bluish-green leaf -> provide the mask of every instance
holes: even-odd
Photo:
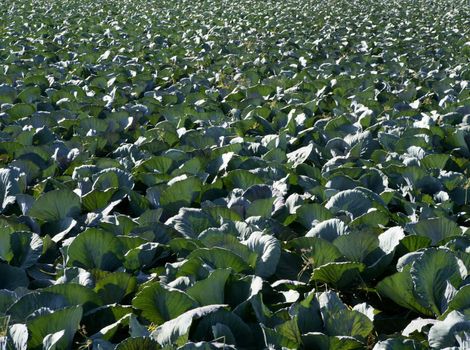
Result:
[[[134,307],[142,311],[142,315],[147,319],[155,324],[160,325],[177,317],[189,310],[197,306],[197,302],[187,294],[179,290],[168,287],[156,282],[146,287],[134,297],[132,303]]]

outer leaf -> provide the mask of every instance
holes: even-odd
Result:
[[[170,320],[197,306],[196,301],[182,291],[165,286],[159,283],[153,283],[145,288],[134,297],[132,303],[135,308],[142,310],[142,315],[150,321],[158,325]]]
[[[421,305],[432,310],[433,314],[440,315],[446,310],[441,307],[447,281],[453,285],[458,287],[466,276],[461,276],[459,266],[456,258],[450,251],[442,249],[428,249],[413,263],[411,268],[410,273],[416,293],[417,298]]]
[[[385,254],[389,254],[394,252],[399,243],[405,236],[402,227],[397,226],[387,229],[386,231],[379,235],[379,245],[381,249]]]
[[[328,209],[335,211],[344,210],[349,212],[355,217],[359,216],[366,213],[373,205],[373,203],[366,194],[362,191],[355,189],[351,190],[347,190],[339,192],[329,199],[325,206]]]
[[[204,342],[188,342],[184,344],[184,345],[177,348],[179,350],[216,350],[220,349],[227,350],[234,350],[238,349],[236,347],[223,342],[211,341],[213,342],[206,342],[202,341]]]
[[[441,321],[433,325],[430,330],[428,335],[429,345],[434,349],[442,349],[454,346],[458,346],[458,342],[456,338],[456,334],[460,331],[468,331],[470,328],[470,320],[458,311],[453,311],[448,315],[444,321]]]
[[[242,347],[249,347],[252,343],[252,332],[249,326],[237,315],[227,310],[222,309],[211,313],[202,317],[195,327],[192,336],[195,340],[211,340],[211,332],[214,325],[221,324],[228,328],[234,336],[236,342],[235,345]]]
[[[364,349],[364,344],[360,341],[353,337],[345,336],[333,336],[335,337],[330,337],[330,350],[357,350]]]
[[[302,344],[307,348],[311,349],[326,350],[330,350],[330,340],[328,336],[320,332],[307,332],[309,333],[302,334]]]
[[[15,350],[27,350],[28,337],[29,337],[27,326],[25,324],[17,323],[18,324],[14,324],[9,328],[8,335],[12,342]]]
[[[161,346],[172,345],[182,345],[187,343],[189,330],[194,319],[198,319],[206,315],[210,314],[226,307],[226,305],[209,305],[190,310],[171,320],[164,323],[151,333],[151,338],[155,339]]]
[[[310,292],[301,302],[294,303],[289,309],[289,314],[292,316],[296,316],[297,320],[298,326],[302,334],[319,331],[323,329],[323,323],[321,317],[319,304],[314,292]]]
[[[13,169],[6,168],[2,168],[0,171],[0,214],[5,209],[7,205],[13,203],[15,200],[15,195],[20,193],[20,189],[18,185],[18,176],[19,176],[18,172]]]
[[[70,347],[75,333],[78,329],[82,315],[82,306],[75,306],[59,310],[52,313],[39,316],[28,322],[27,324],[30,335],[28,342],[28,349],[42,349],[43,339],[49,334],[58,332],[63,330],[64,334],[63,335],[57,344],[57,348],[66,348]]]
[[[335,240],[333,243],[348,260],[359,262],[363,262],[366,256],[379,247],[379,239],[375,234],[365,231],[361,232],[355,232],[348,235],[344,235],[337,238]]]
[[[403,329],[402,334],[404,336],[408,337],[414,333],[415,332],[422,333],[424,328],[428,326],[430,327],[430,326],[434,324],[439,321],[432,319],[424,319],[419,317],[419,318],[413,320]]]
[[[224,303],[224,292],[225,284],[231,272],[231,269],[215,269],[206,279],[198,281],[192,286],[186,290],[186,293],[198,302],[200,306],[215,304],[220,304]]]
[[[406,266],[403,271],[394,274],[385,278],[377,284],[376,289],[382,295],[392,300],[397,304],[425,315],[433,316],[432,312],[423,306],[417,301],[413,292],[414,288],[410,273],[410,267]]]
[[[424,348],[421,344],[416,341],[411,339],[406,339],[394,338],[392,339],[386,339],[388,340],[378,342],[374,347],[373,350],[415,350],[424,349]]]
[[[230,344],[236,344],[236,343],[235,337],[229,327],[221,323],[216,323],[212,328],[212,333],[214,337],[214,339],[223,339],[225,343]]]
[[[255,251],[258,255],[255,272],[259,276],[265,278],[271,276],[276,271],[277,265],[279,261],[281,252],[280,243],[276,238],[270,235],[264,234],[258,231],[259,232],[253,232],[250,236],[245,242],[245,243],[251,250]]]
[[[307,232],[306,237],[310,237],[321,238],[327,241],[331,242],[340,236],[348,234],[348,229],[342,220],[334,218],[336,219],[331,219],[323,221],[315,225]]]
[[[0,292],[0,313],[2,314],[6,314],[7,309],[18,300],[18,295],[13,291],[12,291],[5,289],[1,289]]]
[[[59,284],[53,285],[49,287],[43,288],[41,292],[46,292],[60,295],[64,297],[67,301],[69,305],[81,305],[84,311],[86,312],[99,306],[102,305],[102,302],[93,290],[82,285],[74,283],[69,283],[65,284]]]
[[[100,339],[108,341],[112,341],[121,333],[128,329],[132,315],[130,312],[113,323],[109,324],[104,327],[101,327],[99,331],[91,336],[92,339]]]
[[[79,234],[72,242],[68,248],[67,252],[68,258],[68,264],[71,266],[76,266],[90,269],[95,268],[108,271],[112,271],[121,266],[121,262],[123,259],[123,249],[119,240],[112,234],[106,231],[94,228],[90,228]]]
[[[285,336],[273,329],[268,328],[261,324],[262,329],[264,334],[265,346],[270,349],[297,349],[300,343],[295,340]]]
[[[293,168],[294,168],[303,163],[307,161],[313,151],[313,144],[312,144],[307,145],[307,146],[299,148],[296,150],[287,154],[288,162],[291,163]]]
[[[0,259],[7,262],[8,263],[13,259],[14,255],[11,245],[11,236],[12,234],[10,230],[6,228],[0,228]]]
[[[70,190],[60,189],[44,193],[33,205],[28,214],[29,215],[43,221],[58,221],[67,217],[76,217],[80,212],[80,197]]]
[[[17,93],[16,89],[6,84],[0,84],[0,103],[13,103],[17,97]]]
[[[159,243],[147,242],[139,246],[128,251],[125,255],[124,267],[129,270],[136,270],[148,268],[150,265],[161,252],[161,247]]]
[[[310,264],[314,267],[319,267],[325,264],[336,261],[339,258],[343,256],[336,246],[329,242],[320,238],[308,237],[301,237],[292,240],[287,243],[287,247],[290,249],[294,248],[298,253],[300,255],[306,258]]]
[[[354,310],[343,309],[336,313],[328,313],[328,317],[324,320],[326,333],[329,335],[336,336],[336,335],[357,337],[365,339],[374,328],[371,320],[363,314]]]
[[[422,248],[425,248],[431,245],[432,240],[430,238],[422,236],[410,235],[409,235],[400,240],[400,244],[398,250],[401,254],[402,255],[406,254],[407,253],[416,251]]]
[[[150,338],[144,337],[139,337],[137,338],[128,338],[123,341],[116,346],[114,350],[155,350],[160,348],[158,343],[154,340]]]
[[[169,219],[165,224],[174,227],[176,231],[177,231],[187,238],[195,238],[203,231],[211,227],[217,226],[212,217],[204,212],[200,209],[190,208],[181,208],[178,214]]]
[[[228,227],[224,225],[219,229],[211,228],[204,231],[199,236],[199,241],[207,247],[217,247],[224,248],[231,251],[236,254],[243,258],[249,265],[255,267],[257,262],[258,254],[245,245],[240,242],[238,238],[229,231],[223,229]]]
[[[246,213],[246,217],[257,216],[266,217],[270,217],[272,213],[273,209],[273,204],[275,200],[275,198],[262,198],[264,199],[259,199],[252,202],[248,207]]]
[[[343,288],[351,284],[355,279],[359,277],[359,273],[365,269],[365,265],[361,263],[355,262],[333,262],[321,266],[314,269],[311,276],[311,280],[313,280],[321,282],[330,283],[339,288]]]
[[[15,302],[8,310],[8,314],[10,315],[13,322],[24,322],[29,315],[35,311],[43,307],[47,307],[49,309],[54,310],[63,308],[69,305],[66,299],[61,295],[45,292],[33,292],[25,295]]]
[[[421,220],[416,223],[409,224],[405,227],[414,234],[421,236],[427,237],[431,239],[433,245],[437,245],[441,241],[447,238],[458,236],[462,235],[462,230],[455,222],[443,217],[438,218],[434,218],[423,220]]]
[[[46,335],[44,339],[43,340],[43,350],[52,350],[59,349],[56,347],[60,345],[61,338],[62,339],[63,338],[65,334],[65,330],[62,330],[57,332]]]
[[[470,309],[470,285],[463,285],[457,292],[453,297],[451,301],[448,304],[448,309],[447,309],[445,314],[446,314],[451,311],[457,310],[462,312],[467,309]]]
[[[10,116],[12,118],[15,120],[31,116],[35,111],[36,110],[32,104],[22,103],[18,103],[8,110],[7,112]]]
[[[262,184],[265,182],[261,178],[246,170],[240,169],[236,169],[238,170],[233,170],[228,173],[223,179],[224,185],[229,189],[240,188],[245,190],[254,185]]]
[[[193,251],[188,257],[188,259],[197,258],[208,264],[214,268],[230,268],[239,273],[242,272],[246,272],[251,270],[250,266],[239,256],[229,250],[216,247],[214,247],[209,249],[205,248],[200,248]]]
[[[92,189],[94,190],[105,191],[111,188],[123,188],[132,189],[134,185],[132,177],[130,174],[118,168],[113,167],[107,168],[93,175],[94,182]]]
[[[84,324],[88,333],[92,335],[98,333],[102,330],[104,325],[110,325],[125,317],[127,315],[131,314],[136,311],[130,306],[124,306],[116,304],[112,304],[95,308],[90,311],[85,313],[82,319],[82,324]],[[135,329],[135,316],[131,315],[129,322],[129,332],[132,337]]]
[[[103,191],[97,190],[93,190],[85,194],[82,198],[82,204],[84,208],[88,211],[94,211],[99,209],[104,208],[110,204],[113,195],[117,192],[117,188],[109,188]]]
[[[8,265],[0,262],[0,289],[6,289],[13,290],[19,287],[27,287],[29,283],[29,280],[24,270],[20,268]]]
[[[166,189],[161,193],[160,198],[160,204],[165,210],[169,210],[173,213],[178,211],[177,210],[182,207],[188,207],[196,200],[200,193],[202,189],[202,183],[200,179],[196,177],[189,177],[173,183]]]
[[[124,272],[114,272],[107,275],[100,279],[96,282],[95,291],[101,299],[105,304],[119,303],[123,298],[132,293],[133,293],[137,286],[137,282],[135,277],[128,274]]]
[[[308,203],[310,204],[305,204],[296,210],[297,217],[297,221],[301,223],[305,228],[309,229],[312,227],[312,223],[315,221],[323,222],[324,221],[332,218],[332,213],[323,206],[317,203]]]
[[[19,267],[26,268],[33,266],[39,258],[42,253],[43,244],[42,243],[42,239],[36,234],[31,232],[21,231],[11,232],[5,228],[0,228],[0,257],[11,264]]]

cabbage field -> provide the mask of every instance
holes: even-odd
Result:
[[[468,0],[263,0],[62,0],[0,0],[0,350],[57,350],[252,349],[373,350],[470,349],[470,8]]]

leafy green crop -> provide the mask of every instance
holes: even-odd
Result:
[[[183,1],[126,0],[0,1],[0,349],[94,350],[213,349],[466,349],[470,347],[470,87],[470,9],[467,1],[381,0]]]

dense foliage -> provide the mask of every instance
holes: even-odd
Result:
[[[219,349],[459,349],[470,347],[470,229],[469,179],[470,159],[470,10],[467,2],[447,0],[429,1],[218,0],[0,1],[0,349]]]

